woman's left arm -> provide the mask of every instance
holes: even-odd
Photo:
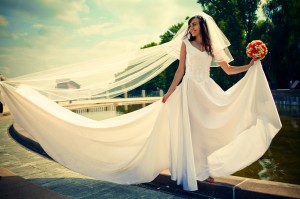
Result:
[[[231,75],[237,74],[243,72],[247,71],[254,63],[255,59],[252,59],[250,63],[246,65],[242,66],[232,66],[228,64],[228,63],[224,61],[220,62],[217,62],[218,65],[223,69],[226,74]]]

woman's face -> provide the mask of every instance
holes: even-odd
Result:
[[[200,35],[200,29],[199,20],[196,16],[194,19],[193,18],[189,26],[189,31],[193,37],[195,37],[199,35]]]

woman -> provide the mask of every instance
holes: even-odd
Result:
[[[173,180],[182,185],[185,190],[193,191],[198,189],[196,180],[206,180],[213,181],[212,177],[229,175],[245,167],[260,158],[268,148],[272,139],[280,129],[281,125],[274,102],[261,66],[259,61],[252,60],[248,66],[234,67],[228,65],[232,58],[227,48],[230,44],[211,17],[204,13],[189,20],[189,26],[190,40],[186,38],[182,41],[182,31],[187,24],[179,31],[179,35],[168,44],[163,46],[158,46],[159,58],[163,57],[168,59],[159,60],[158,66],[167,62],[171,56],[176,55],[181,43],[180,63],[172,84],[163,99],[164,104],[159,101],[139,110],[121,116],[99,121],[92,120],[74,113],[62,107],[35,90],[29,85],[18,83],[17,88],[12,88],[8,82],[0,82],[0,87],[11,113],[14,115],[14,120],[27,131],[30,136],[34,138],[53,159],[68,168],[94,178],[124,184],[134,184],[148,182],[156,178],[162,170],[169,169]],[[245,76],[237,83],[225,92],[208,76],[212,58],[230,75],[248,70]],[[158,60],[157,55],[148,54],[146,50],[147,59]],[[183,76],[182,83],[175,89],[176,85]],[[146,62],[147,67],[152,65]]]
[[[180,55],[180,62],[172,83],[167,93],[163,96],[162,102],[165,103],[169,97],[173,92],[176,88],[183,76],[185,72],[186,66],[187,48],[186,44],[187,42],[188,48],[193,48],[201,53],[209,55],[204,57],[200,55],[198,59],[194,61],[200,63],[204,58],[210,61],[214,56],[212,50],[211,42],[209,34],[207,25],[205,20],[201,15],[197,15],[190,18],[188,22],[188,30],[186,36],[186,38],[183,43],[182,43]],[[228,75],[241,73],[246,71],[255,63],[253,58],[250,63],[247,65],[236,67],[230,65],[225,61],[220,61],[216,63],[221,67]],[[209,176],[207,179],[208,182],[214,182],[214,178]],[[186,39],[189,35],[191,39]],[[201,67],[210,67],[208,66],[198,66]],[[188,66],[192,68],[194,66]],[[194,73],[191,70],[190,73]],[[190,75],[189,73],[186,75]]]
[[[209,77],[209,69],[213,59],[228,75],[236,74],[247,71],[254,63],[254,59],[251,60],[249,64],[239,67],[235,67],[228,64],[232,59],[231,55],[226,49],[229,44],[227,39],[219,29],[211,17],[204,13],[190,18],[188,22],[188,29],[181,46],[179,65],[168,91],[163,97],[162,102],[166,104],[170,119],[171,145],[171,150],[176,157],[172,157],[171,166],[171,172],[173,179],[178,181],[178,184],[183,184],[184,189],[193,190],[197,190],[196,180],[206,180],[209,182],[214,182],[214,176],[219,176],[231,174],[245,167],[260,157],[264,153],[262,149],[268,146],[269,142],[262,143],[260,139],[265,139],[260,137],[265,133],[268,137],[270,132],[264,131],[263,127],[269,125],[268,122],[260,121],[259,117],[273,118],[276,124],[276,132],[282,127],[275,107],[274,102],[270,102],[272,109],[271,114],[259,113],[256,109],[255,105],[260,104],[257,92],[251,92],[251,90],[257,89],[257,85],[253,84],[248,77],[244,78],[231,88],[225,92]],[[248,140],[253,140],[252,145],[257,140],[261,143],[260,149],[251,151],[251,145],[245,147],[245,153],[237,153]],[[182,83],[177,87],[182,77],[183,77]],[[270,90],[265,83],[265,89]],[[249,159],[246,158],[248,153]]]
[[[206,51],[205,52],[213,58],[212,48],[207,26],[205,19],[199,15],[190,18],[188,22],[188,32],[186,38],[190,35],[190,39],[186,39],[182,44],[180,54],[180,62],[172,83],[168,91],[164,96],[162,100],[164,104],[168,98],[173,92],[183,76],[185,71],[186,59],[186,54],[187,54],[185,42],[189,42],[192,46],[202,52]],[[253,64],[255,60],[253,58],[250,63],[247,65],[239,67],[235,67],[230,65],[224,61],[220,61],[216,63],[229,75],[236,74],[247,71]],[[201,62],[201,58],[197,61]]]

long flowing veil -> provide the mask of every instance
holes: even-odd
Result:
[[[139,86],[153,78],[163,71],[173,62],[179,58],[180,48],[184,36],[188,27],[187,20],[170,42],[149,48],[102,57],[84,62],[72,64],[65,66],[26,75],[11,79],[4,83],[11,88],[15,88],[21,84],[25,84],[38,91],[42,94],[54,101],[60,101],[86,99],[91,99],[112,98],[129,91]],[[216,54],[223,55],[221,52],[225,51],[230,44],[227,39],[210,16],[202,12],[200,14],[206,19],[210,32],[213,43],[213,49]],[[229,52],[222,57],[216,56],[217,59],[231,61],[232,58]]]

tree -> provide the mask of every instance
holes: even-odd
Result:
[[[271,40],[269,26],[270,28],[269,22],[268,24],[267,20],[260,20],[258,21],[257,21],[256,25],[253,29],[252,33],[250,37],[250,40],[256,40],[258,39],[263,41],[266,45],[269,51],[266,57],[262,60],[261,61],[268,81],[271,88],[271,89],[275,89],[277,87],[276,78],[276,72],[272,66],[271,61],[272,56],[270,52],[270,46],[271,46],[270,42]]]
[[[178,65],[178,61],[175,61],[165,70],[155,77],[144,84],[140,86],[129,92],[130,94],[132,93],[141,92],[141,90],[156,90],[156,88],[159,88],[164,90],[165,91],[171,83],[172,81]],[[178,31],[182,26],[184,22],[182,22],[171,26],[164,34],[160,35],[161,40],[158,44],[162,44],[172,40],[172,39]],[[126,75],[122,75],[129,70],[135,67],[135,65],[130,65],[122,71],[118,73],[115,74],[115,76],[116,80],[120,80],[127,77],[127,76],[131,74]],[[151,42],[141,47],[141,49],[148,48],[158,45],[156,42]]]
[[[183,22],[182,22],[171,26],[163,35],[160,35],[161,40],[159,44],[161,44],[171,41],[174,36],[182,26],[183,24]]]
[[[250,61],[248,60],[245,53],[245,48],[248,42],[250,42],[250,36],[254,28],[257,19],[256,15],[256,11],[258,6],[259,0],[198,0],[198,3],[202,5],[205,12],[212,16],[220,28],[228,38],[230,40],[231,44],[230,50],[235,60],[233,61],[232,65],[240,65],[245,64]],[[224,89],[226,89],[230,87],[237,81],[242,77],[242,75],[228,76],[219,68],[215,69],[212,69],[211,73],[216,82]]]
[[[158,44],[154,42],[151,42],[147,44],[140,48],[141,49],[147,48],[155,46],[159,45]]]
[[[150,90],[157,88],[158,86],[159,88],[164,90],[165,91],[167,90],[172,81],[178,66],[178,61],[174,61],[169,67],[154,78],[144,84],[137,89],[141,89]],[[174,36],[182,26],[183,24],[183,22],[181,22],[171,26],[164,34],[160,35],[161,42],[160,40],[159,44],[162,44],[171,41]],[[151,47],[151,45],[148,45],[153,43],[156,44],[155,42],[150,42],[152,43],[147,44],[142,47],[143,48]]]
[[[265,14],[267,18],[268,29],[268,33],[270,36],[269,50],[271,59],[271,63],[270,66],[275,73],[274,78],[277,83],[279,88],[289,88],[289,84],[290,80],[300,80],[300,66],[299,62],[300,50],[300,0],[269,0],[263,8]]]

